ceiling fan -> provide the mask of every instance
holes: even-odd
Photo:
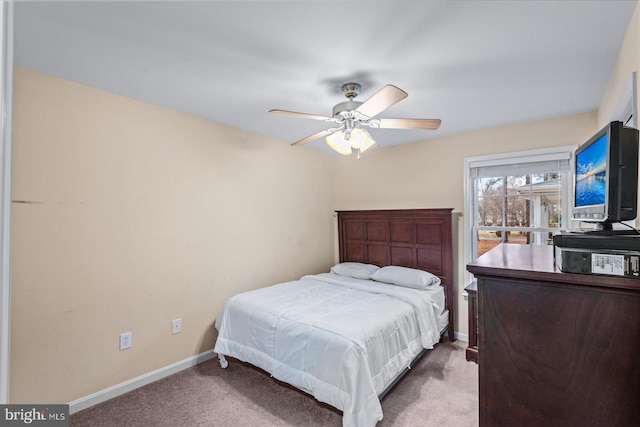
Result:
[[[334,105],[331,117],[276,109],[271,109],[269,113],[288,115],[317,120],[336,123],[338,126],[319,132],[294,142],[292,146],[298,146],[326,136],[326,141],[331,148],[341,154],[350,155],[354,149],[360,154],[376,143],[371,136],[363,127],[397,129],[416,129],[435,130],[440,126],[441,120],[437,119],[379,119],[374,117],[385,110],[408,96],[406,92],[392,85],[387,85],[364,102],[354,101],[355,97],[360,93],[361,85],[357,83],[345,83],[341,88],[348,100]]]

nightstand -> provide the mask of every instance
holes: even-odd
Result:
[[[478,304],[477,293],[477,282],[475,280],[464,289],[468,295],[468,346],[466,350],[466,360],[478,363],[478,352],[477,329],[478,322],[477,321]]]

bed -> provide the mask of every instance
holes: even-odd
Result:
[[[422,354],[435,346],[443,334],[454,340],[454,314],[451,209],[413,209],[406,210],[338,211],[339,261],[330,272],[305,276],[297,280],[242,293],[230,298],[215,324],[219,332],[214,349],[223,368],[228,364],[226,355],[262,368],[275,377],[343,411],[343,426],[373,426],[383,417],[380,400]]]

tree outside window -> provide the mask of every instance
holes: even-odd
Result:
[[[562,173],[553,173],[514,175],[476,178],[477,228],[477,257],[501,243],[532,244],[550,244],[552,232],[561,226],[562,218]]]

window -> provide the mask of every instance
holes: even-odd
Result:
[[[553,231],[559,229],[563,219],[562,210],[562,183],[566,174],[559,172],[552,173],[482,177],[476,179],[476,199],[477,217],[475,231],[477,256],[481,255],[501,242],[528,244],[546,244],[551,237]]]
[[[566,229],[570,227],[573,172],[573,155],[576,145],[556,148],[469,158],[465,159],[465,264],[501,243],[528,244],[546,245],[552,243],[552,235],[560,229]]]

